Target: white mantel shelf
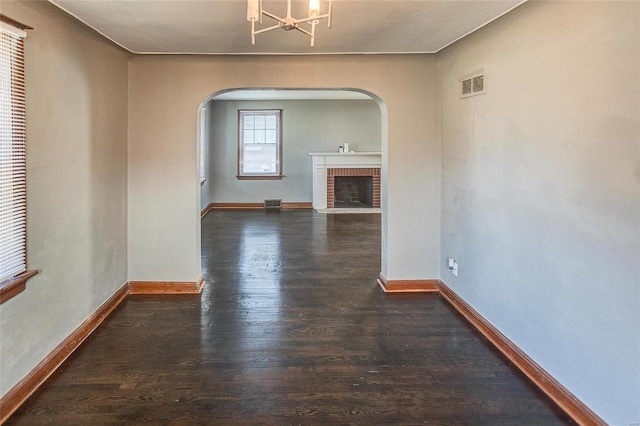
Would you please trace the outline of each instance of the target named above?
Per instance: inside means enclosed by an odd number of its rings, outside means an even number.
[[[352,151],[347,153],[341,152],[312,152],[308,154],[311,156],[323,156],[327,157],[342,156],[376,156],[381,157],[381,152],[360,152]]]
[[[319,210],[327,208],[327,168],[381,168],[382,160],[381,152],[351,152],[347,153],[331,152],[313,152],[308,154],[312,157],[313,165],[313,208]]]

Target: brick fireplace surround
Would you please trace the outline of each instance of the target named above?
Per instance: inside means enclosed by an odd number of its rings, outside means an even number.
[[[335,176],[370,176],[372,180],[374,206],[378,212],[381,205],[381,177],[382,157],[381,152],[351,152],[347,153],[329,152],[313,152],[308,154],[312,157],[313,182],[312,199],[313,208],[319,211],[330,209],[335,209]],[[327,195],[330,190],[330,196]]]
[[[373,185],[373,208],[380,208],[380,168],[327,168],[327,208],[335,208],[335,176],[359,176],[372,177]]]

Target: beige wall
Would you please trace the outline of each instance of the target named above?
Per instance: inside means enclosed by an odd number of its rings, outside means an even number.
[[[27,146],[28,198],[28,266],[41,272],[28,282],[26,291],[0,306],[0,394],[4,394],[126,282],[126,213],[127,67],[128,55],[47,2],[17,2],[2,0],[2,13],[34,27],[26,39]]]
[[[213,93],[230,88],[358,88],[381,98],[383,168],[383,271],[389,279],[439,278],[443,280],[532,357],[611,424],[639,422],[640,341],[638,334],[640,295],[638,261],[640,257],[639,106],[639,2],[531,2],[435,56],[213,57],[132,57],[107,42],[45,2],[2,2],[2,12],[35,27],[27,39],[29,266],[41,271],[24,293],[0,306],[0,394],[4,394],[127,280],[193,281],[200,275],[200,191],[197,161],[197,121],[199,104]],[[457,95],[459,77],[482,66],[486,69],[488,94],[462,100]],[[450,276],[443,261],[452,256],[460,262],[460,276]]]
[[[200,212],[199,185],[196,163],[197,113],[200,103],[213,93],[232,88],[357,88],[372,92],[384,101],[388,121],[383,118],[382,144],[383,156],[383,228],[383,260],[381,268],[389,279],[426,279],[439,277],[440,169],[438,63],[434,57],[424,55],[408,56],[389,56],[263,57],[203,57],[183,56],[161,57],[135,57],[130,61],[129,137],[129,280],[162,280],[195,281],[200,273],[199,216]]]
[[[640,2],[530,2],[439,55],[442,73],[443,225],[442,257],[456,257],[461,269],[456,278],[443,267],[443,280],[514,342],[610,424],[625,425],[640,422],[640,270],[640,144]],[[459,77],[484,66],[486,74],[487,94],[460,100]]]

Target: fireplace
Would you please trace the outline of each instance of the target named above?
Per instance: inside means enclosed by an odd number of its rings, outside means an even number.
[[[380,168],[329,168],[327,171],[327,208],[380,208]]]
[[[337,176],[334,180],[334,208],[373,208],[373,176]]]
[[[381,204],[380,200],[381,164],[381,152],[351,152],[347,153],[329,152],[309,153],[313,160],[313,193],[313,208],[319,211],[323,211],[347,206],[341,203],[343,194],[336,194],[336,178],[349,177],[364,177],[367,183],[350,183],[346,184],[350,189],[346,192],[354,192],[354,186],[358,185],[358,192],[364,192],[366,196],[363,201],[359,193],[357,197],[358,203],[362,203],[372,207],[371,212],[379,211]],[[356,196],[352,195],[345,201],[349,203],[355,202]],[[365,186],[365,191],[360,190],[361,185]],[[336,205],[336,195],[338,195],[338,205]],[[348,212],[352,209],[341,209]],[[338,182],[339,186],[343,184]]]

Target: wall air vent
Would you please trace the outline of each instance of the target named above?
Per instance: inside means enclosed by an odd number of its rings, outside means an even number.
[[[460,97],[463,98],[474,96],[486,93],[486,80],[485,76],[484,69],[482,69],[466,75],[459,79],[460,85]]]

